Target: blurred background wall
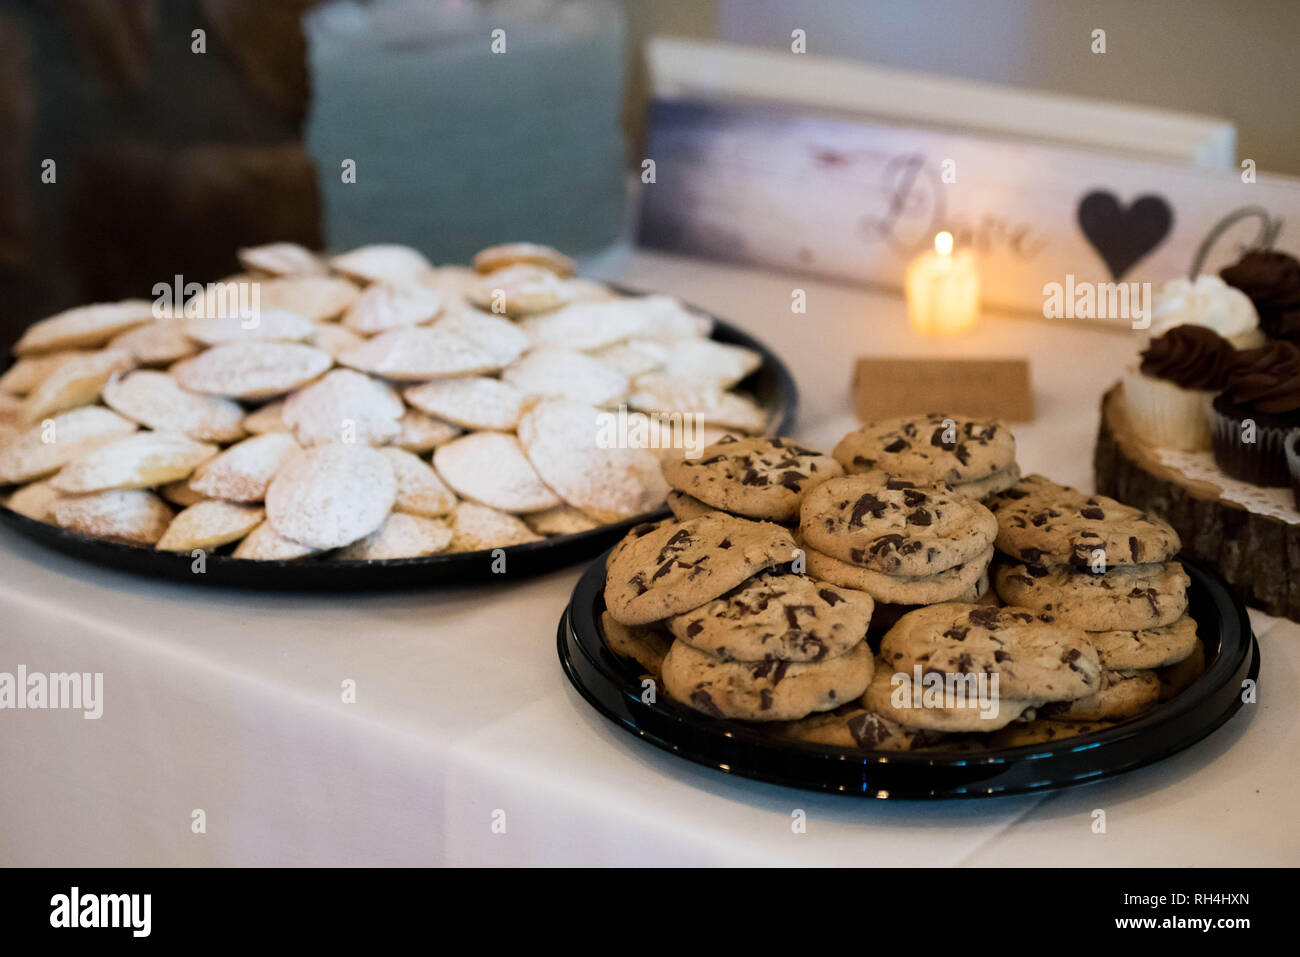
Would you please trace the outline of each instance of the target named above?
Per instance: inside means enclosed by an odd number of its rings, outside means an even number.
[[[664,33],[789,50],[791,29],[807,30],[808,53],[862,60],[878,65],[1219,116],[1237,124],[1239,158],[1254,158],[1260,170],[1300,176],[1300,5],[1300,0],[808,0],[700,0],[677,2],[635,1],[629,8],[629,44],[633,49],[648,35]],[[639,64],[633,70],[628,99],[633,132],[639,129],[639,107],[645,94],[645,73]],[[1107,30],[1107,54],[1091,54],[1089,37],[1094,27]]]
[[[33,319],[78,302],[148,293],[152,284],[180,273],[188,280],[213,280],[235,269],[234,248],[280,238],[317,246],[330,241],[328,191],[337,184],[337,156],[327,163],[311,150],[312,61],[299,18],[322,0],[0,0],[0,339],[8,341]],[[535,227],[512,230],[545,240],[548,225],[580,254],[616,236],[619,201],[606,195],[620,156],[639,164],[648,84],[640,48],[651,34],[670,34],[788,50],[793,28],[807,31],[809,52],[906,69],[1222,116],[1237,124],[1239,156],[1254,158],[1260,170],[1300,175],[1300,0],[656,0],[566,0],[577,6],[622,5],[611,49],[624,51],[624,65],[603,55],[590,104],[571,102],[583,78],[553,82],[568,69],[539,67],[537,84],[513,78],[499,97],[493,119],[508,124],[508,109],[566,111],[569,120],[555,124],[548,155],[506,168],[527,146],[503,146],[496,191],[491,175],[467,181],[463,194],[492,198],[499,211],[520,208],[499,185],[523,183],[532,195],[558,196],[568,219],[540,215]],[[427,11],[481,8],[489,19],[544,17],[557,0],[398,0]],[[595,136],[603,123],[611,140],[599,149],[604,201],[591,203],[592,185],[561,153]],[[379,239],[399,225],[354,213],[355,235]],[[441,252],[482,239],[458,227],[438,236]],[[438,211],[415,195],[406,228],[425,214],[436,229]],[[194,28],[206,30],[207,55],[195,57],[189,48]],[[396,80],[391,88],[375,86],[396,108],[408,99]],[[1090,53],[1090,31],[1107,30],[1107,54]],[[57,157],[57,184],[41,183],[42,160]],[[521,179],[544,167],[561,171],[553,183]],[[446,169],[429,161],[423,174],[445,180]],[[603,90],[622,81],[625,64],[627,81],[620,99]],[[466,83],[485,75],[480,61]],[[515,33],[524,51],[530,30]],[[595,109],[612,115],[589,123]]]

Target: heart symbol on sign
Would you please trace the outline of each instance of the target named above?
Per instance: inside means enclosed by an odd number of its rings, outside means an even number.
[[[1153,195],[1142,196],[1124,210],[1114,194],[1104,191],[1093,191],[1084,196],[1078,205],[1077,218],[1084,235],[1106,264],[1113,279],[1118,280],[1136,263],[1160,244],[1170,231],[1173,219],[1172,209],[1163,198]]]

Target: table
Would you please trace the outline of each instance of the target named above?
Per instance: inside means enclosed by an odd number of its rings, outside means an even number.
[[[405,594],[281,596],[158,583],[66,558],[0,530],[0,670],[104,672],[104,714],[96,721],[71,711],[0,711],[0,865],[472,865],[538,864],[707,865],[1294,865],[1300,863],[1300,830],[1294,827],[1293,799],[1300,777],[1300,625],[1251,613],[1264,658],[1259,700],[1200,745],[1156,765],[1112,780],[1051,794],[943,803],[878,802],[812,794],[733,778],[673,758],[621,732],[585,704],[562,676],[555,650],[556,626],[581,566],[524,581]],[[748,328],[786,358],[803,392],[798,437],[826,448],[854,425],[849,390],[852,360],[861,354],[1031,355],[1039,418],[1017,429],[1021,466],[1088,488],[1100,396],[1134,353],[1133,336],[1070,322],[988,317],[969,339],[925,343],[905,332],[903,302],[894,296],[788,276],[691,261],[621,247],[590,263],[590,275],[682,296]],[[793,288],[807,290],[808,314],[790,313]],[[1106,811],[1106,834],[1093,833],[1094,810]],[[341,687],[355,681],[355,703],[344,703]],[[803,834],[791,826],[796,810],[807,814]]]

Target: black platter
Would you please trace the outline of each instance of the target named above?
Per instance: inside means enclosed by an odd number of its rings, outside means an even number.
[[[504,575],[495,549],[406,559],[339,561],[325,557],[287,561],[259,561],[236,559],[219,551],[206,555],[204,573],[195,573],[191,555],[164,552],[91,538],[31,519],[0,505],[0,523],[45,546],[80,559],[149,577],[206,585],[265,590],[335,592],[412,588],[515,579],[554,570],[587,559],[609,547],[637,523],[668,517],[667,508],[587,531],[504,548]],[[768,415],[767,431],[773,435],[791,430],[797,409],[797,388],[787,367],[769,348],[739,328],[713,316],[713,340],[748,348],[762,355],[761,366],[735,388],[750,393]],[[640,294],[614,285],[628,295]]]
[[[862,752],[820,745],[788,742],[765,734],[742,722],[714,719],[676,703],[661,692],[655,705],[642,703],[641,669],[608,651],[600,629],[605,573],[603,556],[584,573],[558,626],[558,653],[566,676],[586,701],[622,729],[672,754],[726,773],[802,789],[878,799],[943,799],[983,797],[1043,791],[1091,782],[1151,764],[1196,743],[1224,724],[1242,705],[1242,681],[1259,677],[1260,655],[1245,609],[1215,570],[1200,562],[1180,557],[1191,579],[1188,604],[1206,651],[1206,671],[1192,686],[1147,714],[1098,733],[1051,743],[980,752]]]

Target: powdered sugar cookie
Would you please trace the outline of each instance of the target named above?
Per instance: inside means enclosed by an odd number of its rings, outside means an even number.
[[[661,370],[668,359],[671,350],[668,344],[648,339],[631,339],[605,346],[592,353],[594,357],[629,377],[633,377]]]
[[[326,353],[302,344],[278,342],[235,342],[212,347],[195,357],[181,362],[170,370],[182,387],[194,392],[251,400],[272,398],[301,387],[327,371],[333,364],[333,358]]]
[[[34,520],[49,524],[53,524],[53,505],[64,497],[61,493],[54,489],[46,481],[37,481],[21,487],[8,498],[5,504],[11,510]]]
[[[552,349],[536,349],[515,361],[502,372],[502,379],[525,396],[560,397],[595,406],[610,404],[623,397],[627,393],[628,381],[626,376],[597,359],[576,351]]]
[[[80,350],[70,350],[59,352],[41,354],[18,359],[0,378],[0,394],[24,396],[37,389],[57,369],[72,358],[89,355],[91,352]]]
[[[396,244],[373,244],[359,247],[331,258],[328,263],[334,270],[364,283],[382,282],[403,283],[418,281],[423,274],[433,267],[423,255],[410,247]]]
[[[616,521],[653,510],[662,504],[668,488],[655,456],[643,449],[612,447],[618,443],[601,443],[602,412],[564,398],[539,401],[525,410],[517,427],[521,444],[541,479],[565,501],[601,523]]]
[[[531,346],[526,334],[511,320],[491,315],[467,307],[459,311],[445,315],[434,324],[434,328],[455,334],[469,341],[490,355],[498,366],[505,366],[519,357]]]
[[[196,394],[182,389],[170,375],[158,371],[140,370],[113,379],[104,386],[103,395],[104,403],[126,417],[157,431],[179,433],[200,441],[230,442],[241,438],[245,433],[242,423],[246,413],[238,403],[220,397]]]
[[[496,371],[501,367],[498,357],[467,339],[445,329],[434,327],[412,327],[392,330],[374,337],[361,345],[340,355],[339,362],[354,369],[399,381],[417,381],[435,378],[470,375]]]
[[[283,433],[270,433],[247,439],[232,446],[201,465],[188,483],[188,488],[201,497],[236,502],[261,502],[272,479],[299,449],[299,445],[291,435]]]
[[[260,507],[213,500],[201,502],[183,510],[171,522],[166,531],[156,544],[157,550],[187,552],[196,549],[210,550],[243,538],[264,520],[264,512]]]
[[[580,510],[568,505],[561,505],[556,507],[523,516],[525,523],[536,533],[549,536],[574,534],[597,528],[598,524]]]
[[[703,338],[686,338],[672,341],[667,347],[668,354],[663,364],[665,375],[676,378],[706,382],[713,381],[722,388],[730,388],[748,376],[760,366],[762,359],[760,354],[744,347],[717,342]]]
[[[35,323],[28,328],[12,349],[17,356],[24,356],[70,349],[96,347],[128,329],[151,321],[155,318],[152,303],[145,300],[125,300],[120,302],[95,304],[73,308]]]
[[[452,531],[445,521],[400,512],[392,512],[374,532],[342,549],[332,557],[341,560],[384,560],[421,557],[442,552],[452,543]]]
[[[620,299],[607,302],[573,304],[546,314],[523,319],[519,325],[534,347],[592,351],[639,336],[645,324],[645,310],[634,299]]]
[[[460,428],[449,423],[432,418],[418,411],[407,410],[399,423],[399,434],[392,441],[392,445],[405,450],[418,453],[427,452],[459,436],[463,432]]]
[[[438,448],[434,454],[434,467],[445,482],[461,496],[506,512],[527,512],[544,510],[561,504],[559,497],[543,483],[514,436],[493,432],[479,432],[466,435]]]
[[[160,486],[156,491],[165,500],[171,504],[183,508],[187,508],[202,501],[208,500],[206,496],[190,488],[190,479],[182,479]],[[209,463],[204,463],[194,472],[194,477],[201,475],[208,464],[214,460],[209,460]]]
[[[420,285],[394,285],[387,283],[376,283],[363,290],[341,320],[344,326],[361,335],[374,335],[391,329],[424,324],[432,321],[442,308],[441,298],[434,292]]]
[[[281,416],[300,444],[305,446],[334,441],[344,441],[380,445],[397,436],[400,430],[399,422],[405,410],[400,398],[389,386],[356,372],[345,369],[335,369],[317,382],[288,396]]]
[[[254,340],[283,341],[303,341],[314,333],[316,326],[312,321],[290,311],[262,309],[254,318],[244,319],[237,317],[202,317],[182,320],[180,324],[185,334],[196,342],[209,346],[227,342]]]
[[[338,324],[332,323],[318,323],[306,340],[307,344],[336,358],[346,352],[365,343],[365,338]]]
[[[452,510],[450,516],[453,538],[449,552],[469,552],[528,543],[545,540],[516,516],[477,503],[462,501]]]
[[[573,274],[575,267],[574,261],[551,247],[528,242],[517,242],[492,246],[479,251],[472,260],[474,269],[479,273],[488,274],[509,266],[524,264],[546,269],[560,276],[567,277]]]
[[[310,322],[327,321],[337,318],[353,304],[360,290],[346,279],[326,276],[296,276],[282,278],[227,281],[209,284],[202,292],[185,303],[184,314],[187,319],[244,319],[247,324],[255,323],[258,327],[274,313],[292,314]],[[256,328],[244,332],[251,334]]]
[[[284,400],[277,400],[268,403],[247,414],[243,421],[243,426],[246,431],[252,434],[285,433],[289,432],[289,427],[283,420]]]
[[[202,463],[217,454],[218,446],[194,441],[178,433],[140,432],[107,443],[82,454],[68,463],[50,480],[53,488],[66,493],[84,493],[116,489],[131,489],[157,486],[187,477]]]
[[[481,308],[492,313],[519,316],[550,310],[567,303],[569,294],[564,280],[548,269],[526,264],[518,264],[497,270],[483,277],[478,287],[470,291],[470,300]]]
[[[200,351],[200,346],[185,333],[186,321],[173,318],[163,318],[128,330],[109,341],[108,348],[128,350],[139,365],[167,365],[193,355]]]
[[[468,377],[459,379],[438,380],[407,389],[403,394],[409,404],[422,411],[468,429],[513,430],[518,422],[524,395],[510,384],[496,379],[480,377]]]
[[[97,447],[135,432],[136,424],[103,407],[88,406],[57,415],[47,422],[27,429],[0,447],[0,485],[26,482],[51,474],[68,462]]]
[[[153,546],[162,536],[171,522],[172,511],[161,498],[148,490],[112,490],[84,495],[68,496],[56,501],[52,508],[55,524],[87,536],[131,544]]]
[[[237,258],[244,268],[253,272],[279,276],[324,275],[328,271],[324,261],[314,253],[302,246],[291,242],[279,242],[237,249]]]
[[[127,350],[114,349],[76,356],[59,366],[26,398],[22,412],[22,419],[29,423],[37,422],[55,413],[94,403],[103,387],[114,374],[134,367],[136,361]]]
[[[653,373],[636,377],[626,404],[631,408],[644,412],[675,413],[687,413],[701,416],[704,422],[721,427],[738,429],[752,433],[762,432],[766,428],[768,416],[752,399],[740,394],[726,391],[715,383],[677,378],[659,373]]]
[[[392,467],[382,454],[371,447],[359,444],[327,443],[297,452],[272,480],[266,495],[267,518],[277,533],[293,541],[318,549],[334,548],[349,544],[373,532],[392,509],[398,486]]]
[[[277,533],[268,520],[264,521],[254,529],[239,544],[233,553],[233,558],[261,561],[284,561],[297,559],[313,554],[319,550],[288,540]]]
[[[394,510],[431,518],[446,515],[457,503],[456,495],[450,490],[430,465],[411,452],[389,447],[380,450],[392,467],[397,483],[397,490]]]
[[[419,277],[419,284],[440,296],[445,312],[453,313],[470,307],[469,295],[480,285],[481,276],[470,267],[459,265],[443,265],[428,270]]]

